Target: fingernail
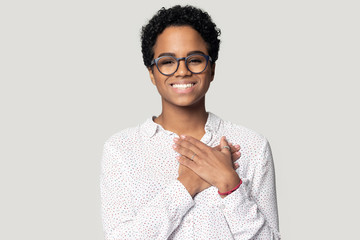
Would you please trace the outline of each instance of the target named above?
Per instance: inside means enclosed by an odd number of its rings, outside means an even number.
[[[184,135],[179,136],[182,138],[180,139],[185,139],[187,137]]]
[[[178,142],[179,141],[179,137],[178,139],[177,137],[173,139],[174,142]]]
[[[173,148],[176,149],[177,147],[176,143],[175,145],[174,143]]]
[[[176,159],[179,160],[180,158],[180,156],[177,156]]]
[[[240,146],[239,145],[235,145],[235,148],[240,149]]]

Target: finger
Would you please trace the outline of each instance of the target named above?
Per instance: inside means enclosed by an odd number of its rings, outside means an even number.
[[[175,137],[174,141],[176,144],[177,145],[183,148],[190,150],[192,154],[194,153],[198,155],[201,155],[202,151],[199,149],[193,144],[191,142],[176,138]],[[185,155],[188,157],[190,156]],[[183,155],[182,152],[181,154]]]
[[[234,153],[239,151],[240,150],[240,146],[238,145],[233,145],[232,143],[228,143],[230,147],[231,151],[231,153]],[[218,145],[212,149],[215,149],[213,150],[221,151],[221,149],[220,145]]]
[[[238,152],[232,153],[232,158],[233,162],[237,161],[241,156],[241,154],[238,150]]]
[[[230,142],[228,142],[228,145],[230,148],[231,153],[235,152],[235,149],[232,143]]]
[[[181,135],[180,137],[182,140],[187,141],[199,149],[205,151],[209,149],[210,149],[210,147],[202,142],[190,136],[185,135]]]
[[[237,144],[238,147],[234,146],[230,146],[232,154],[232,158],[233,162],[238,160],[241,156],[241,154],[239,150],[235,150],[235,149],[239,149],[239,144],[238,146]],[[221,150],[220,145],[217,146],[212,149],[219,151]]]
[[[238,145],[234,145],[231,143],[229,143],[230,149],[231,149],[232,157],[233,162],[239,159],[241,155],[240,151],[238,150],[240,150],[240,146]]]
[[[237,153],[237,152],[240,153],[239,150],[240,152],[240,146],[238,145],[234,145],[231,143],[229,143],[230,149],[232,154]]]
[[[184,156],[193,161],[195,160],[197,154],[191,150],[182,146],[178,144],[174,144],[176,145],[173,145],[173,149],[179,153],[180,155]]]
[[[231,154],[231,150],[225,147],[228,147],[228,143],[225,136],[223,136],[220,141],[221,152],[223,152],[225,154]]]
[[[233,169],[235,170],[239,168],[239,164],[237,163],[233,163]]]
[[[189,168],[194,171],[194,170],[196,167],[196,163],[188,158],[184,156],[180,156],[176,157],[176,158],[180,164],[181,164]]]
[[[212,148],[215,150],[220,151],[221,150],[220,145],[218,145]]]
[[[233,146],[236,151],[239,151],[240,149],[240,145],[236,144],[238,145],[235,145]]]

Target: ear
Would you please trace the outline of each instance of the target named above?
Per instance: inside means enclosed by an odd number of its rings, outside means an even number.
[[[215,68],[216,64],[214,63],[212,64],[211,65],[211,83],[213,81],[215,74]]]
[[[153,71],[153,68],[152,67],[148,67],[149,75],[152,82],[156,87],[156,83]]]

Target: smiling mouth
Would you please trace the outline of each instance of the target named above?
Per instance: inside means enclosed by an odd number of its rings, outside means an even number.
[[[181,90],[193,87],[195,84],[196,83],[190,83],[186,84],[171,84],[172,87],[178,89],[183,89]]]

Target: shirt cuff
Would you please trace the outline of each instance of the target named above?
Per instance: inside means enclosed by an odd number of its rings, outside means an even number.
[[[242,183],[238,189],[237,189],[233,192],[225,197],[226,198],[221,199],[221,204],[222,208],[226,207],[226,211],[233,212],[234,209],[238,208],[239,205],[241,205],[249,198],[248,193],[246,189],[246,187],[244,183]]]

